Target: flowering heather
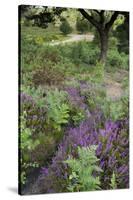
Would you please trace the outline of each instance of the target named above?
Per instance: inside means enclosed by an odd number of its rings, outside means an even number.
[[[69,154],[76,158],[77,154],[77,146],[86,147],[92,145],[98,145],[97,149],[96,154],[99,159],[99,164],[103,171],[101,174],[102,189],[110,189],[111,178],[114,171],[116,176],[116,180],[117,188],[128,188],[129,179],[128,174],[129,174],[128,163],[128,120],[118,121],[116,122],[106,121],[103,128],[96,129],[95,123],[97,118],[97,124],[101,122],[101,118],[96,115],[102,116],[99,114],[92,116],[88,119],[82,122],[79,127],[73,128],[69,128],[66,132],[62,141],[58,147],[58,149],[54,157],[53,157],[51,165],[47,168],[43,168],[39,181],[38,179],[39,184],[39,188],[40,192],[48,193],[51,188],[53,192],[65,192],[66,188],[67,180],[69,173],[67,165],[62,162],[69,158]]]
[[[31,130],[35,130],[32,132],[38,133],[44,131],[44,124],[46,119],[45,115],[46,117],[46,112],[44,108],[41,108],[37,106],[35,102],[31,96],[24,93],[21,93],[20,100],[21,98],[21,113],[23,113],[23,111],[26,111],[27,113],[26,123],[27,127],[33,129]]]
[[[112,174],[112,169],[116,175],[116,178],[117,188],[128,188],[129,186],[129,165],[128,167],[129,159],[129,147],[128,128],[128,120],[126,119],[124,120],[115,122],[107,121],[105,124],[104,129],[100,129],[99,132],[99,144],[97,150],[97,155],[100,159],[100,166],[104,171],[104,172],[101,178],[102,180],[103,190],[104,188],[109,189],[110,178]]]
[[[86,115],[86,117],[89,117],[90,115],[90,111],[89,113],[88,107],[85,102],[85,98],[83,95],[82,96],[79,88],[72,87],[68,87],[64,90],[67,92],[69,96],[69,101],[72,106],[78,109],[80,109],[84,111]]]
[[[72,105],[77,106],[83,109],[87,107],[86,106],[83,101],[84,101],[84,96],[80,96],[80,93],[78,89],[73,87],[68,87],[70,88],[66,88],[67,93],[68,91],[70,101]]]

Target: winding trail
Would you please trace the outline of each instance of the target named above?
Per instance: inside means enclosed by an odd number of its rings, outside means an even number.
[[[93,41],[94,37],[94,35],[90,33],[91,34],[81,34],[83,35],[79,34],[72,34],[68,35],[70,36],[70,38],[62,41],[54,41],[54,40],[48,43],[44,43],[44,45],[51,45],[49,46],[62,45],[67,43],[78,42],[83,40],[87,41],[91,41],[89,42]]]

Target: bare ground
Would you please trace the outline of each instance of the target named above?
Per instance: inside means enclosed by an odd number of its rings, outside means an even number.
[[[106,73],[105,76],[105,83],[107,91],[107,97],[111,98],[112,100],[116,100],[120,98],[122,97],[120,96],[122,96],[124,92],[122,86],[122,80],[126,77],[128,76],[128,72],[124,70],[120,70],[116,72],[113,75],[109,73]]]
[[[59,45],[68,43],[82,41],[82,40],[91,41],[94,39],[94,35],[92,34],[81,34],[83,35],[79,34],[70,34],[70,36],[69,34],[70,38],[62,41],[56,41],[58,42],[54,41],[53,41],[49,43],[47,43],[51,46]]]

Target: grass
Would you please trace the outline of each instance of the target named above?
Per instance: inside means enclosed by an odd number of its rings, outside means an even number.
[[[56,41],[61,41],[65,39],[68,39],[69,37],[70,36],[65,36],[61,33],[57,27],[51,27],[51,26],[45,29],[39,27],[31,26],[30,27],[26,26],[22,26],[21,31],[21,37],[26,38],[30,38],[34,39],[34,40],[38,38],[39,40],[39,38],[44,42],[49,42],[53,40]]]
[[[26,168],[23,169],[24,174],[21,180],[25,179],[29,181],[30,177],[30,173],[34,168],[34,163],[36,162],[40,168],[44,166],[47,173],[47,166],[50,170],[51,163],[56,151],[58,152],[58,147],[61,142],[67,127],[76,128],[80,127],[80,123],[84,122],[92,113],[100,110],[105,117],[114,120],[119,119],[127,114],[128,110],[127,101],[128,103],[128,96],[124,96],[124,102],[119,98],[117,102],[110,99],[108,100],[107,92],[105,87],[108,83],[104,79],[104,74],[108,81],[110,78],[112,82],[108,88],[118,82],[121,84],[121,89],[124,91],[128,90],[128,70],[119,69],[118,65],[115,67],[108,65],[109,70],[111,68],[110,72],[99,63],[97,61],[99,50],[97,46],[92,42],[81,41],[76,43],[75,42],[64,45],[51,46],[45,44],[54,40],[64,40],[68,37],[62,35],[58,28],[50,26],[46,30],[38,27],[30,27],[22,26],[21,35],[21,75],[22,77],[21,88],[23,95],[27,100],[22,102],[22,108],[21,115],[23,115],[26,110],[27,115],[24,117],[27,123],[24,127],[25,135],[27,134],[27,130],[31,130],[31,137],[25,139],[31,145],[32,149],[29,157],[29,150],[25,149],[22,168],[27,163]],[[60,178],[55,185],[55,188],[59,184],[61,191],[65,191],[60,182]],[[96,125],[96,129],[103,126],[105,118],[102,118],[103,122]],[[33,149],[34,144],[31,138],[38,141],[37,146]],[[54,178],[51,177],[52,183],[54,184]],[[70,92],[65,95],[66,89]],[[66,189],[67,182],[64,181]],[[84,111],[84,106],[86,107]],[[45,189],[44,184],[43,187]]]

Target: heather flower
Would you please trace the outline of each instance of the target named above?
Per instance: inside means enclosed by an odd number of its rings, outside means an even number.
[[[96,130],[95,125],[95,115],[86,120],[81,123],[79,127],[71,128],[67,129],[67,130],[61,143],[60,144],[56,153],[52,160],[52,162],[48,169],[47,179],[44,175],[47,173],[42,171],[43,181],[47,187],[47,188],[51,188],[56,192],[58,192],[60,185],[57,180],[59,179],[63,183],[65,189],[65,184],[63,181],[67,179],[69,175],[69,172],[66,164],[63,163],[63,161],[69,158],[69,154],[75,157],[77,156],[77,146],[85,147],[89,146],[93,144],[98,146],[96,152],[96,154],[100,160],[99,161],[99,166],[104,170],[104,175],[101,175],[103,189],[110,188],[110,180],[111,176],[109,174],[115,173],[117,176],[117,183],[119,188],[128,187],[129,178],[128,177],[128,157],[129,156],[125,157],[125,161],[123,165],[123,160],[121,155],[128,155],[128,147],[121,150],[121,142],[120,138],[125,137],[121,135],[121,133],[124,127],[125,131],[127,129],[122,122],[117,123],[109,121],[105,123],[104,129]],[[102,143],[102,138],[106,137],[106,145]],[[48,180],[52,178],[51,182],[48,187]],[[116,145],[117,142],[118,148]],[[52,173],[52,177],[51,176]]]

